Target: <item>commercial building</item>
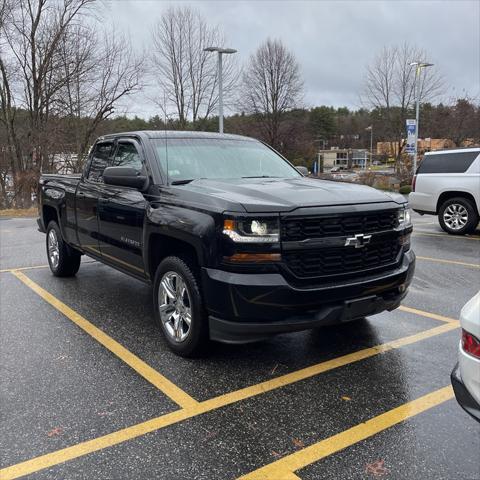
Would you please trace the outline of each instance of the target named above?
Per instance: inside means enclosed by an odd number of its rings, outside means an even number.
[[[317,153],[323,157],[324,172],[336,167],[351,168],[353,167],[366,168],[369,163],[370,152],[365,149],[343,149],[332,147],[331,149],[325,150],[321,150]]]

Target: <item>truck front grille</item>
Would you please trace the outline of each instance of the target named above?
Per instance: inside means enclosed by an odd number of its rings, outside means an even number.
[[[401,248],[398,242],[398,237],[381,243],[368,245],[363,248],[341,247],[304,250],[296,250],[284,252],[283,257],[290,270],[298,277],[303,278],[340,275],[345,274],[352,274],[371,269],[379,269],[395,262]]]
[[[360,213],[330,216],[288,217],[282,218],[282,241],[300,241],[306,239],[328,237],[344,236],[361,233],[367,234],[381,231],[394,230],[398,225],[398,220],[397,209],[385,211]]]

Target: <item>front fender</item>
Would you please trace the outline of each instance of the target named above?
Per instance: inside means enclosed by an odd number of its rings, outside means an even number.
[[[163,204],[157,208],[151,207],[147,208],[145,235],[148,237],[144,239],[145,250],[144,254],[149,251],[149,239],[151,235],[156,233],[185,242],[193,247],[197,255],[198,261],[200,266],[211,266],[215,263],[216,253],[218,249],[216,234],[216,228],[215,219],[211,214],[179,206],[168,204]]]

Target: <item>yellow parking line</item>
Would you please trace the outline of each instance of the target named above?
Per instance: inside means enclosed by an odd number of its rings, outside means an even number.
[[[40,269],[47,268],[50,266],[48,265],[39,265],[35,266],[22,267],[12,268],[2,269],[1,268],[0,273],[6,273],[6,272],[10,273],[14,271],[22,271],[34,269]]]
[[[119,430],[115,432],[62,449],[52,452],[0,470],[0,479],[5,480],[9,480],[18,478],[88,454],[127,441],[181,421],[191,416],[186,410],[183,409]]]
[[[406,306],[401,305],[398,309],[405,312],[414,314],[437,320],[444,322],[451,323],[458,325],[458,320],[453,318],[433,313],[421,310]]]
[[[166,378],[101,330],[95,326],[79,314],[42,288],[22,273],[18,271],[10,272],[46,301],[110,351],[171,399],[183,408],[195,406],[198,402]]]
[[[0,479],[5,480],[10,480],[95,452],[182,421],[273,390],[355,362],[435,336],[458,328],[459,321],[444,324],[428,330],[333,359],[248,387],[201,402],[193,406],[180,410],[125,428],[107,435],[90,440],[10,466],[0,470]],[[290,475],[291,480],[295,480],[295,476]]]
[[[12,268],[0,269],[0,273],[11,273],[15,271],[26,271],[36,269],[40,269],[49,268],[48,264],[44,265],[27,266],[23,267],[14,267]],[[97,261],[92,259],[93,260],[86,261],[82,261],[82,266],[91,264],[98,263]]]
[[[431,257],[416,256],[416,260],[421,260],[435,262],[449,264],[463,266],[475,268],[480,268],[480,264],[467,263],[465,262],[451,260],[435,258]]]
[[[454,239],[477,240],[480,240],[480,236],[476,236],[456,235],[450,235],[446,233],[445,234],[439,233],[432,233],[419,230],[414,230],[412,235],[430,236],[434,236],[447,238]]]
[[[447,386],[391,410],[342,432],[294,453],[241,477],[240,480],[291,480],[298,477],[292,477],[292,473],[337,452],[342,450],[383,431],[410,418],[437,406],[453,398],[454,394],[451,387]]]
[[[317,375],[333,369],[341,367],[405,346],[433,336],[453,330],[459,327],[459,322],[455,321],[425,331],[358,351],[339,357],[290,373],[229,393],[207,400],[201,403],[209,405],[214,409],[252,397]]]

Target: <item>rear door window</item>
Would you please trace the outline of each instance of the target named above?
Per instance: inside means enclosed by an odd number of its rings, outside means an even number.
[[[426,155],[418,168],[417,173],[421,174],[432,173],[464,173],[470,166],[479,154],[479,152],[453,152],[451,153],[442,153]]]

